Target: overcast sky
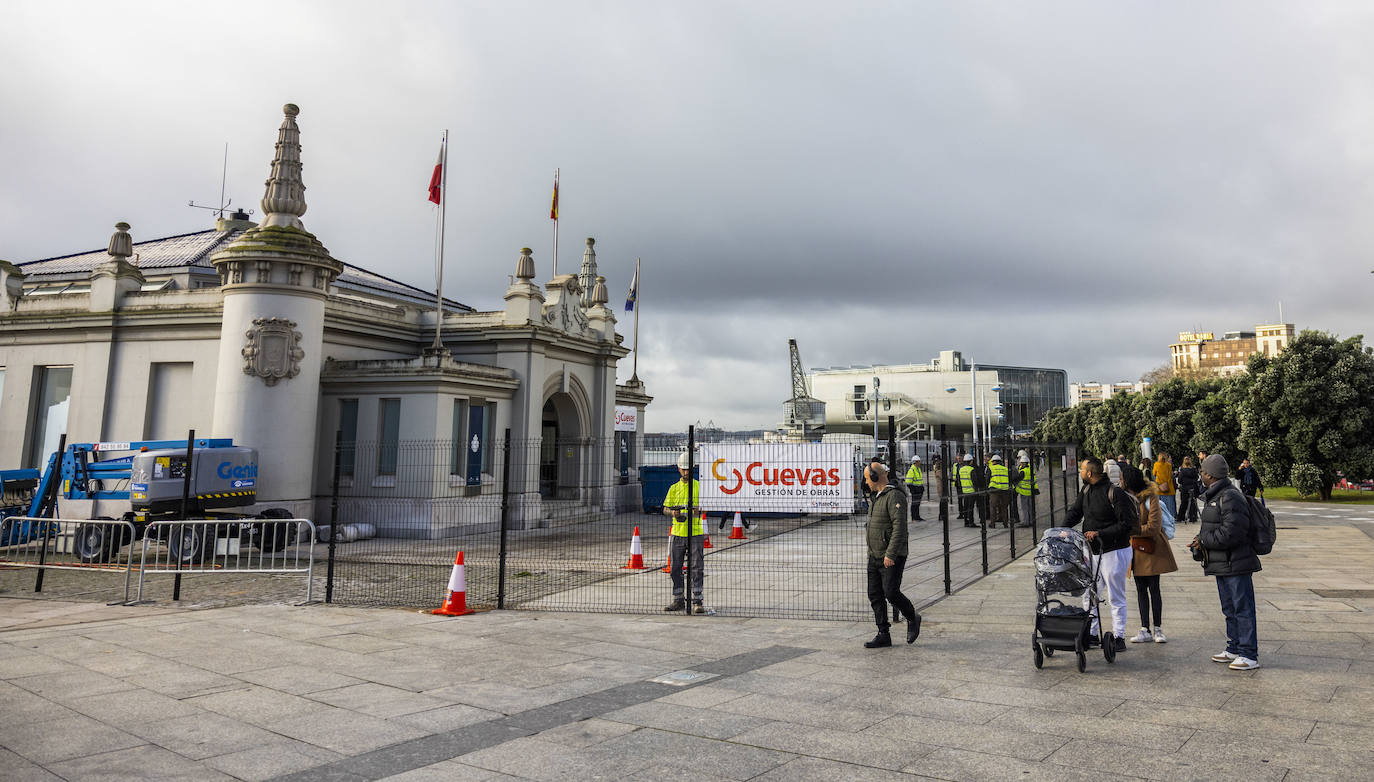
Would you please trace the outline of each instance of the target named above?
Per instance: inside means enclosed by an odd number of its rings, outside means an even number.
[[[0,15],[0,258],[18,262],[103,247],[120,219],[139,241],[208,228],[214,216],[186,205],[218,200],[224,144],[229,143],[227,189],[235,204],[258,209],[284,102],[299,104],[308,210],[303,222],[338,258],[427,289],[433,287],[434,212],[425,191],[444,127],[451,137],[445,294],[481,309],[497,309],[521,247],[533,247],[541,281],[551,276],[553,233],[548,208],[554,167],[562,168],[560,272],[577,271],[585,237],[592,235],[629,345],[633,318],[620,312],[636,256],[643,258],[640,374],[655,397],[646,425],[659,432],[710,419],[730,429],[776,426],[789,391],[787,339],[797,338],[807,366],[921,362],[950,347],[977,361],[1067,368],[1071,381],[1133,379],[1166,361],[1178,331],[1247,329],[1278,318],[1343,335],[1369,332],[1374,254],[1374,4],[1363,2],[715,2],[392,2],[75,3],[6,1]]]

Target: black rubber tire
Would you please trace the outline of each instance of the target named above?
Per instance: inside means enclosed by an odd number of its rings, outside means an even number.
[[[1043,648],[1043,652],[1046,657],[1053,657],[1055,651],[1052,647],[1044,646]]]
[[[261,551],[268,553],[280,551],[295,543],[290,537],[295,527],[293,523],[263,521],[252,524],[252,536],[254,544]],[[283,508],[268,508],[259,514],[259,519],[290,519],[294,518],[293,514]]]
[[[167,528],[169,537],[166,541],[170,561],[178,561],[183,565],[197,565],[203,562],[208,555],[213,555],[215,543],[213,538],[208,538],[203,535],[205,527],[196,525],[185,525],[173,524]]]
[[[1033,661],[1036,669],[1042,669],[1044,662],[1044,655],[1038,643],[1034,648],[1033,655]]]
[[[1086,671],[1086,654],[1082,652],[1077,652],[1077,667],[1079,672],[1082,673]]]
[[[111,533],[111,528],[95,524],[81,524],[77,528],[73,543],[73,552],[80,562],[90,564],[106,563],[116,555],[121,545]]]
[[[1115,637],[1113,633],[1109,632],[1103,636],[1102,642],[1103,654],[1104,658],[1108,664],[1113,664],[1116,658]]]

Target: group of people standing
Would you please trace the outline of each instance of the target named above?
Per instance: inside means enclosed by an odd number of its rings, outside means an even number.
[[[1167,642],[1163,629],[1161,575],[1179,570],[1170,543],[1173,519],[1179,519],[1172,462],[1167,453],[1137,469],[1123,458],[1104,462],[1091,457],[1079,463],[1083,486],[1063,525],[1073,527],[1081,525],[1093,551],[1094,567],[1099,570],[1099,585],[1110,607],[1113,643],[1117,652],[1126,650],[1127,600],[1124,581],[1129,573],[1134,579],[1142,628],[1130,641],[1134,643]],[[1211,658],[1237,671],[1258,668],[1258,647],[1252,574],[1262,568],[1253,547],[1254,525],[1247,500],[1229,478],[1229,464],[1219,454],[1199,454],[1200,468],[1193,468],[1191,457],[1185,458],[1177,479],[1185,513],[1196,514],[1195,497],[1203,502],[1199,532],[1189,545],[1195,559],[1203,563],[1205,575],[1215,576],[1227,631],[1227,648]],[[1090,637],[1099,638],[1099,629],[1094,621]],[[1194,472],[1201,491],[1191,486]]]
[[[1024,449],[1018,454],[1016,466],[1006,465],[1001,454],[992,453],[985,464],[978,464],[973,453],[965,453],[955,472],[953,481],[957,497],[958,515],[966,527],[976,527],[985,522],[990,528],[1015,526],[1032,527],[1032,496],[1038,493],[1030,457]],[[978,521],[973,520],[976,512]]]

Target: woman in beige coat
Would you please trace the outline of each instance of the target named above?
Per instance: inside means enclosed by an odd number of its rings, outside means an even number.
[[[1140,511],[1140,529],[1132,538],[1133,558],[1131,571],[1135,582],[1142,625],[1140,632],[1130,640],[1134,643],[1163,643],[1167,640],[1162,630],[1162,596],[1160,588],[1160,575],[1178,570],[1170,544],[1163,531],[1160,495],[1156,484],[1144,479],[1143,475],[1130,470],[1129,482],[1135,485],[1126,486],[1137,498]],[[1151,549],[1150,553],[1141,550],[1141,547]],[[1153,613],[1154,623],[1149,622]]]

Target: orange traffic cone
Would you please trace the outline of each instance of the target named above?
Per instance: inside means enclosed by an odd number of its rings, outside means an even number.
[[[709,549],[713,548],[710,537],[709,532],[705,534],[705,539],[703,547],[705,549]]]
[[[475,613],[466,607],[466,596],[465,569],[462,551],[458,551],[448,585],[449,595],[442,607],[430,613],[437,615],[450,616],[460,616]]]
[[[735,540],[747,540],[744,531],[741,513],[737,511],[734,515],[733,523],[731,533],[728,539]]]
[[[636,526],[633,533],[630,549],[630,556],[627,565],[621,569],[646,569],[643,562],[642,547],[640,535],[640,528]]]

